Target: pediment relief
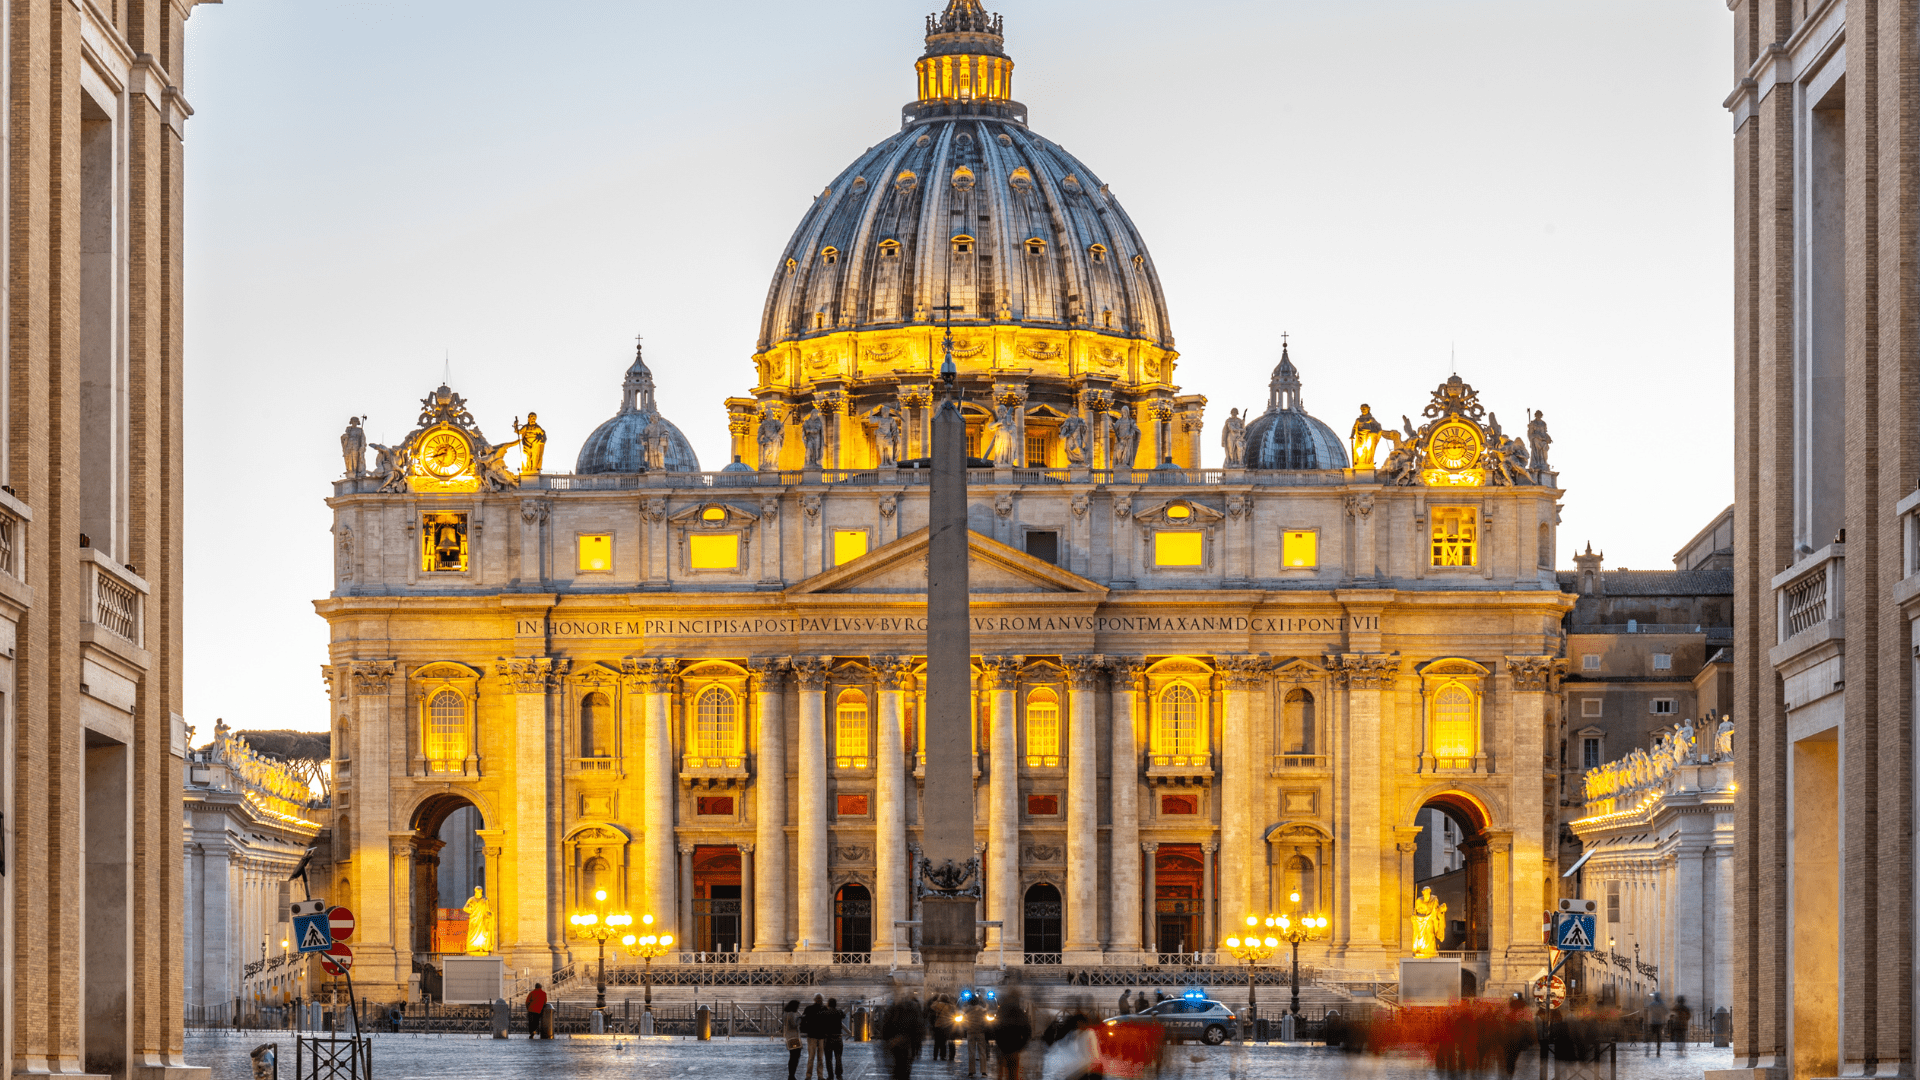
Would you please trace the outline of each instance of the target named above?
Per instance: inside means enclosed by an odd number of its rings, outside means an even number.
[[[605,684],[617,682],[623,675],[619,670],[603,663],[595,662],[581,666],[572,672],[572,678],[577,682],[587,684]]]
[[[1161,661],[1152,665],[1148,670],[1152,675],[1180,675],[1184,674],[1209,675],[1214,671],[1211,667],[1193,659],[1182,657],[1173,657]]]
[[[1225,513],[1186,499],[1177,498],[1160,500],[1134,512],[1134,519],[1143,524],[1161,524],[1175,527],[1216,524],[1225,520]]]
[[[850,593],[925,593],[927,589],[928,530],[923,528],[840,566],[816,575],[790,589],[790,595]],[[1106,587],[980,534],[969,530],[969,592],[973,594],[994,593],[1055,593],[1095,600],[1103,599],[1108,591]]]
[[[1281,681],[1298,682],[1314,681],[1326,678],[1330,674],[1324,666],[1304,658],[1290,658],[1276,664],[1272,669],[1273,675]]]
[[[448,661],[431,663],[415,669],[410,677],[420,680],[442,680],[446,681],[475,680],[481,677],[481,672],[462,663]]]
[[[735,529],[753,525],[761,519],[759,514],[743,507],[719,501],[713,501],[688,507],[668,515],[667,520],[670,524],[682,527],[706,529]]]
[[[1297,820],[1275,824],[1266,831],[1264,838],[1268,843],[1330,842],[1332,837],[1325,827],[1314,821]]]
[[[579,844],[594,843],[612,843],[623,844],[631,841],[631,837],[622,827],[608,823],[589,823],[578,826],[564,838],[566,842]]]
[[[1491,669],[1469,659],[1454,657],[1437,659],[1416,667],[1417,672],[1424,677],[1429,676],[1453,676],[1486,677],[1492,674]]]

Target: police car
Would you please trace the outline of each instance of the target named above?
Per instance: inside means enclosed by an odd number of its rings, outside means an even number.
[[[1211,1045],[1219,1045],[1225,1042],[1235,1030],[1236,1016],[1224,1003],[1206,997],[1199,990],[1190,990],[1182,996],[1157,1003],[1143,1012],[1113,1017],[1106,1024],[1156,1023],[1164,1027],[1169,1041],[1199,1040]]]

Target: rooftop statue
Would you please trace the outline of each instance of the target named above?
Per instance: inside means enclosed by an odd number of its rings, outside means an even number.
[[[1002,403],[994,406],[989,419],[981,431],[982,455],[998,466],[1017,465],[1014,433],[1016,421],[1012,405]]]
[[[1376,418],[1371,414],[1370,405],[1362,404],[1359,415],[1353,425],[1350,437],[1353,467],[1357,469],[1374,468],[1377,444],[1382,436],[1382,427]]]
[[[366,440],[361,417],[351,417],[348,426],[341,436],[341,443],[347,479],[360,479],[365,473],[365,458]]]
[[[1070,415],[1063,421],[1059,430],[1059,434],[1068,463],[1075,466],[1084,466],[1089,464],[1091,444],[1091,426],[1077,412]]]
[[[874,426],[876,447],[878,452],[879,464],[882,468],[895,466],[898,458],[901,423],[897,410],[887,404],[875,407],[869,414]]]
[[[1540,410],[1534,410],[1532,419],[1527,425],[1527,440],[1529,444],[1533,469],[1544,472],[1549,469],[1548,460],[1548,451],[1552,442],[1547,425]]]
[[[810,469],[821,469],[824,450],[824,423],[818,408],[808,410],[802,422],[802,435],[805,452],[805,468]]]
[[[537,423],[537,414],[529,411],[526,425],[521,425],[517,417],[513,420],[513,429],[518,436],[523,455],[521,476],[535,476],[541,474],[547,434]]]
[[[779,458],[785,435],[784,431],[785,425],[780,415],[782,408],[777,402],[767,404],[760,420],[756,437],[759,450],[759,466],[762,471],[776,471],[779,467]]]
[[[1136,460],[1140,438],[1140,430],[1130,409],[1121,409],[1116,416],[1111,432],[1114,443],[1114,454],[1110,467],[1117,470],[1132,469]]]
[[[1225,453],[1224,467],[1232,469],[1243,468],[1246,448],[1245,422],[1241,418],[1237,409],[1231,409],[1229,418],[1223,425],[1221,442]]]

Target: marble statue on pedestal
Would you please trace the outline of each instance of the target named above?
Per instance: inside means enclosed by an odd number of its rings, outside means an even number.
[[[341,436],[341,443],[347,479],[358,479],[365,475],[365,459],[366,439],[361,417],[351,417],[348,426]]]
[[[1224,468],[1232,469],[1243,468],[1246,449],[1245,423],[1237,409],[1232,409],[1222,428],[1222,445],[1225,452]]]
[[[1413,955],[1417,958],[1429,958],[1437,956],[1438,946],[1445,940],[1445,922],[1447,905],[1439,901],[1433,894],[1432,887],[1423,887],[1421,895],[1414,901],[1412,918],[1413,930]]]

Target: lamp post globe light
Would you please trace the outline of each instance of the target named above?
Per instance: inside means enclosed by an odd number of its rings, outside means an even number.
[[[622,948],[631,956],[642,958],[644,962],[644,998],[645,1012],[650,1021],[652,1003],[650,966],[653,958],[663,955],[671,949],[674,939],[671,934],[655,934],[650,932],[655,918],[650,914],[642,914],[641,919],[641,934],[626,934],[622,939]]]
[[[1276,921],[1279,937],[1292,944],[1291,1013],[1297,1018],[1300,1012],[1299,985],[1299,946],[1302,941],[1315,940],[1324,937],[1330,925],[1329,917],[1313,913],[1303,915],[1279,916]],[[1297,911],[1302,895],[1297,891],[1290,893],[1289,899]]]
[[[1270,958],[1281,942],[1274,935],[1283,917],[1269,915],[1264,917],[1250,914],[1245,919],[1247,929],[1244,936],[1229,936],[1223,940],[1223,945],[1234,957],[1248,961],[1248,976],[1247,1037],[1251,1039],[1253,1025],[1257,1019],[1255,965],[1260,961]]]
[[[607,939],[623,931],[632,924],[632,916],[623,912],[607,912],[607,891],[598,889],[594,894],[595,906],[594,910],[578,912],[568,918],[575,938],[596,941],[598,952],[596,1010],[604,1011],[606,1003],[605,960],[605,946]]]

